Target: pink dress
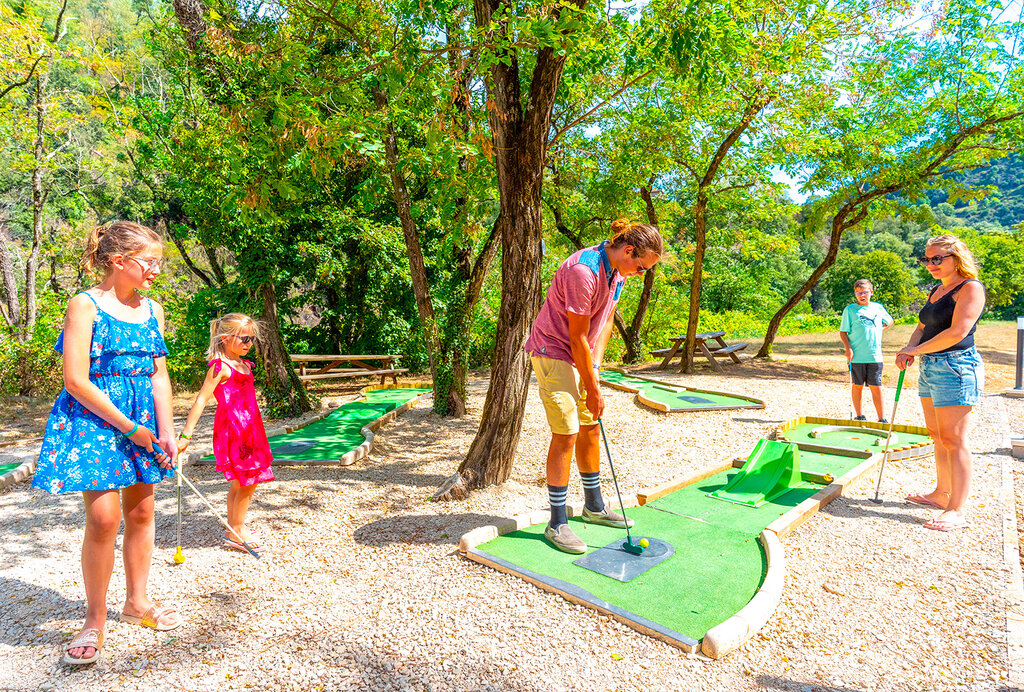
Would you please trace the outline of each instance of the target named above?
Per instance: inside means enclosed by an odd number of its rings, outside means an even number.
[[[275,479],[271,467],[272,455],[257,402],[252,372],[253,364],[247,360],[243,361],[250,367],[250,374],[242,374],[220,359],[216,359],[209,363],[218,374],[223,366],[230,370],[230,376],[216,387],[215,394],[218,403],[214,423],[213,447],[216,460],[216,468],[224,474],[227,480],[237,480],[243,487]]]

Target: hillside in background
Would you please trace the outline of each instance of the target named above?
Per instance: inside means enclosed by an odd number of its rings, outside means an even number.
[[[1008,231],[1015,225],[1024,223],[1024,162],[1019,155],[1012,154],[1001,159],[994,160],[991,166],[955,174],[955,178],[972,186],[992,186],[997,189],[976,201],[957,200],[951,204],[954,213],[943,215],[951,216],[962,225],[973,227],[980,231],[993,230],[988,224],[999,226]],[[930,204],[937,210],[936,218],[949,209],[939,206],[949,201],[945,192],[936,191],[928,193]]]

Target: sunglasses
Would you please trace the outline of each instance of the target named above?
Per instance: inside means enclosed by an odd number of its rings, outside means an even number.
[[[871,291],[859,291],[854,293],[855,296],[866,296],[871,294]]]
[[[927,266],[929,263],[938,267],[947,258],[956,256],[952,254],[947,255],[938,255],[931,257],[918,257],[918,262],[923,266]]]
[[[252,343],[256,340],[256,336],[248,336],[230,335],[237,339],[243,344],[248,345]]]
[[[642,274],[650,270],[653,266],[648,267],[644,267],[641,263],[640,259],[634,255],[634,258],[637,263],[637,274]]]
[[[138,263],[143,270],[147,273],[160,271],[162,264],[162,259],[155,259],[147,261],[141,259],[135,256],[130,256],[131,259]]]

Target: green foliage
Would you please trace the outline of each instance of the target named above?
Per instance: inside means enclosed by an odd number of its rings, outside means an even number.
[[[909,311],[915,312],[927,295],[917,287],[915,274],[906,266],[904,258],[885,250],[873,250],[863,255],[855,255],[843,249],[823,281],[823,288],[828,296],[832,309],[840,312],[853,301],[853,282],[862,278],[870,279],[874,286],[873,302],[881,303],[894,318],[902,316]]]
[[[38,321],[30,339],[22,344],[10,337],[9,332],[0,331],[0,395],[8,396],[13,395],[54,396],[63,388],[62,356],[53,349],[62,330],[66,300],[48,292],[40,296]]]

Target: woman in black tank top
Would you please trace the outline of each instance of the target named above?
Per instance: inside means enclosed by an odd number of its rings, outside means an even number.
[[[973,342],[976,326],[985,306],[985,290],[977,278],[978,273],[976,261],[964,242],[952,235],[942,235],[929,240],[921,262],[940,283],[933,289],[919,314],[919,323],[906,346],[897,354],[896,365],[902,371],[916,359],[920,359],[919,393],[927,426],[934,444],[936,465],[936,488],[929,493],[911,493],[906,498],[908,502],[941,510],[940,514],[924,524],[926,528],[944,531],[959,529],[970,525],[963,513],[963,506],[968,495],[971,475],[971,459],[966,439],[970,411],[979,401],[984,381],[984,367]]]

